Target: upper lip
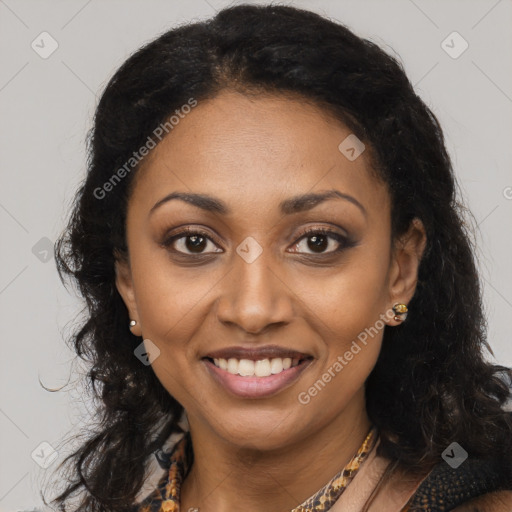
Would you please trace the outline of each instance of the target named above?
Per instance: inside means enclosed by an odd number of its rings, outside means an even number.
[[[209,352],[204,358],[221,359],[228,359],[232,358],[239,359],[257,360],[277,358],[299,358],[297,359],[311,358],[311,355],[292,349],[275,345],[268,345],[257,348],[247,348],[240,346],[228,347],[211,352]]]

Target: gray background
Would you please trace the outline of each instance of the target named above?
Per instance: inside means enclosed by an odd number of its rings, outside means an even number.
[[[62,341],[70,334],[81,307],[75,295],[65,290],[58,278],[50,248],[64,225],[74,191],[85,170],[84,138],[91,122],[98,96],[115,69],[139,46],[177,23],[208,17],[230,2],[219,0],[156,1],[126,0],[0,0],[0,40],[2,49],[0,71],[0,144],[1,156],[0,218],[1,234],[0,269],[1,361],[0,384],[0,512],[27,510],[40,506],[39,489],[50,479],[52,471],[72,447],[60,445],[69,430],[83,427],[90,406],[80,382],[84,367],[73,363],[73,354]],[[387,0],[306,0],[287,3],[317,11],[345,23],[360,36],[369,38],[400,58],[418,92],[440,119],[464,198],[474,214],[490,339],[497,362],[512,366],[510,335],[512,311],[512,272],[510,262],[512,206],[512,1],[494,0]],[[448,55],[440,44],[455,30],[470,44],[467,50],[455,59]],[[34,461],[47,459],[48,449],[44,441],[59,451],[56,461],[45,470]],[[30,46],[38,44],[40,53],[51,48],[49,37],[39,35],[46,30],[57,43],[59,48],[45,60]],[[447,41],[452,53],[461,51],[463,41],[452,36]],[[37,379],[50,389],[70,383],[60,392],[46,392]]]

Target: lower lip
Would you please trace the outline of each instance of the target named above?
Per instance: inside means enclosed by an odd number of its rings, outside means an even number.
[[[304,360],[296,366],[283,371],[279,373],[264,377],[246,377],[232,374],[218,367],[208,359],[203,359],[207,369],[213,377],[230,392],[238,397],[247,398],[263,398],[271,396],[287,388],[293,384],[307,367],[312,363],[311,359]]]

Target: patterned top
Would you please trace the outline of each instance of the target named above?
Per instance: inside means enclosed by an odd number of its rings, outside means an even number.
[[[468,458],[461,466],[452,467],[444,461],[435,466],[401,512],[416,512],[427,511],[446,512],[466,503],[472,499],[491,493],[506,490],[512,490],[512,480],[506,475],[510,473],[495,459],[488,459]],[[512,503],[510,503],[509,511],[512,511]],[[475,508],[467,510],[485,510]],[[488,512],[492,509],[485,508]]]
[[[180,512],[180,496],[181,486],[189,471],[193,460],[190,432],[186,432],[184,436],[177,442],[170,454],[156,453],[162,467],[169,467],[168,471],[158,484],[157,489],[134,508],[132,512]],[[372,427],[357,452],[343,469],[338,472],[324,487],[290,512],[327,512],[340,496],[356,474],[377,441],[377,433],[376,428]]]

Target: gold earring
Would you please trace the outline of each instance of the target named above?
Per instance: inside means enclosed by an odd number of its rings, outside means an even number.
[[[392,308],[395,314],[394,319],[396,321],[404,321],[407,317],[407,315],[408,309],[406,305],[402,303],[396,303]]]

